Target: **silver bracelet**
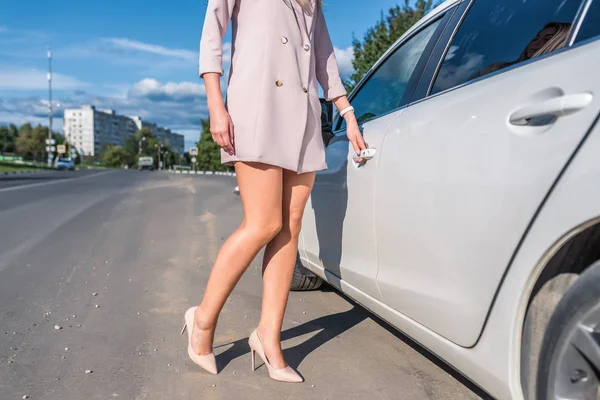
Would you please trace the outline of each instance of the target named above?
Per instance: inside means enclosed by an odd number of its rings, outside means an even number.
[[[351,111],[354,111],[354,107],[352,106],[350,106],[344,109],[340,112],[340,117],[342,117],[346,114]]]

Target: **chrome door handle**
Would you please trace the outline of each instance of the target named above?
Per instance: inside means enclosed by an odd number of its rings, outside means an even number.
[[[359,153],[357,157],[362,159],[365,161],[370,160],[374,158],[376,154],[376,149],[374,148],[367,148],[369,149],[361,150]]]
[[[554,98],[519,109],[510,115],[509,121],[512,125],[521,126],[529,125],[532,119],[547,116],[553,116],[557,118],[569,115],[581,110],[591,103],[593,96],[591,93],[578,93]]]

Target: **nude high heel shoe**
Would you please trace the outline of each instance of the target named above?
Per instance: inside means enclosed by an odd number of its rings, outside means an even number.
[[[211,353],[207,355],[199,355],[195,353],[192,348],[191,341],[194,325],[195,327],[195,311],[197,307],[192,307],[187,310],[184,316],[185,322],[180,335],[183,335],[187,327],[188,335],[188,345],[187,349],[190,359],[196,364],[208,372],[215,375],[218,373],[214,353]]]
[[[259,337],[255,329],[250,336],[249,341],[251,352],[252,371],[255,371],[255,353],[259,354],[267,368],[270,378],[277,381],[293,383],[299,383],[305,381],[302,377],[288,365],[285,368],[277,369],[271,366],[265,354]]]

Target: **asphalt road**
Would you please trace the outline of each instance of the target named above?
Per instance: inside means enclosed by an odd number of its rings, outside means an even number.
[[[220,375],[213,376],[203,372],[186,357],[186,339],[179,335],[185,309],[199,302],[214,258],[225,237],[235,229],[242,215],[238,197],[233,194],[236,178],[225,176],[190,176],[138,171],[82,171],[45,174],[36,178],[0,180],[0,399],[123,399],[445,399],[478,399],[479,392],[433,357],[346,298],[329,289],[291,294],[283,333],[286,359],[307,379],[303,384],[286,384],[270,381],[264,366],[251,373],[247,337],[258,321],[260,306],[260,262],[253,263],[230,298],[220,318],[215,344]]]

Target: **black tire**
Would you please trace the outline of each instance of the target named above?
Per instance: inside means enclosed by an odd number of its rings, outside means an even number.
[[[564,398],[568,394],[569,398],[596,400],[600,394],[600,261],[597,261],[582,273],[580,277],[570,286],[557,306],[549,322],[544,336],[539,359],[539,366],[536,389],[537,399],[551,399]]]
[[[569,288],[577,279],[579,275],[572,273],[564,273],[554,277],[544,284],[540,290],[536,293],[531,302],[527,311],[524,323],[521,351],[521,381],[524,394],[526,399],[531,400],[535,400],[539,360],[543,339],[550,320],[556,307]]]
[[[302,265],[298,257],[297,258],[296,263],[291,286],[291,291],[306,291],[318,289],[323,283],[322,279],[314,274],[309,270]]]

